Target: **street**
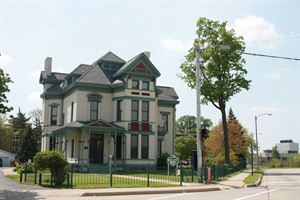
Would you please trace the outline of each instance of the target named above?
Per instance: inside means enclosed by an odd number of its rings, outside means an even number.
[[[155,200],[183,200],[181,199],[190,200],[235,200],[300,200],[300,169],[267,169],[262,181],[261,186],[257,187],[236,189],[224,189],[220,191],[195,193],[178,193],[172,194],[168,193],[162,194],[138,195],[110,196],[81,197],[67,194],[63,197],[61,196],[57,197],[54,195],[48,196],[41,193],[37,194],[35,191],[36,187],[30,187],[26,186],[26,190],[19,190],[20,186],[18,186],[18,189],[13,190],[13,185],[9,184],[7,186],[3,185],[3,179],[1,176],[1,191],[0,200],[5,199],[11,200],[18,199],[40,199],[63,200],[61,199],[70,200],[95,200],[93,199],[110,200],[114,199],[117,200]],[[52,193],[56,193],[54,189]]]

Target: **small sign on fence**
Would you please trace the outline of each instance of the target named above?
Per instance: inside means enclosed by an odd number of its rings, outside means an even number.
[[[67,159],[68,163],[73,164],[78,164],[78,159],[76,158],[69,158]]]

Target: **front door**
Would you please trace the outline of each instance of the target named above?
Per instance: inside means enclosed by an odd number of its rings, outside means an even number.
[[[89,157],[90,163],[96,163],[101,164],[103,163],[103,159],[104,135],[102,134],[91,134],[90,137],[90,144]]]

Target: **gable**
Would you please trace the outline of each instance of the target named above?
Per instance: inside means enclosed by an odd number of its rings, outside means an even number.
[[[112,77],[116,78],[127,74],[142,74],[150,76],[159,77],[160,75],[160,73],[145,54],[146,53],[141,53],[133,58],[123,65],[121,69],[117,71],[115,75]]]
[[[136,73],[150,74],[150,73],[144,64],[142,62],[140,63],[133,68],[133,70],[131,70],[131,72]]]

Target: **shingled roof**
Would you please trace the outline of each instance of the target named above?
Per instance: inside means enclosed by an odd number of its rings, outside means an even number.
[[[127,62],[125,61],[121,58],[112,52],[110,51],[108,52],[96,61],[96,62],[103,61],[107,61],[112,62],[121,63],[123,64]]]

